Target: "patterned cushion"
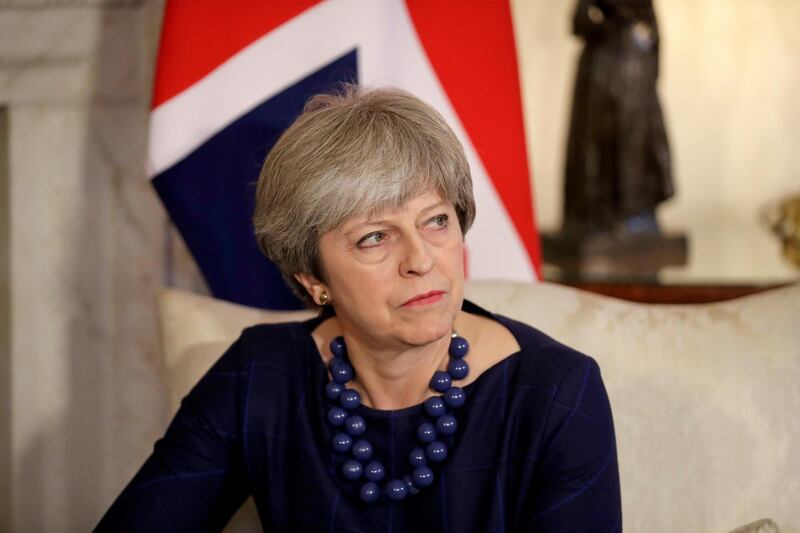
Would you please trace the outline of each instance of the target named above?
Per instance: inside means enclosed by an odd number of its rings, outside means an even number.
[[[625,529],[632,531],[729,531],[760,516],[771,516],[786,532],[800,529],[800,415],[800,284],[727,302],[702,305],[645,305],[626,302],[548,283],[474,282],[467,285],[466,297],[491,310],[523,321],[594,357],[600,365],[614,412],[618,444]],[[257,310],[179,291],[164,290],[160,301],[168,382],[173,407],[245,326],[256,323],[306,319],[308,312],[279,313]]]
[[[621,301],[550,284],[520,288],[516,283],[471,285],[468,296],[487,307],[535,325],[557,339],[593,356],[600,364],[614,412],[619,454],[624,524],[631,531],[727,531],[761,516],[771,516],[783,529],[800,528],[800,406],[800,285],[722,303],[701,305],[644,305]]]

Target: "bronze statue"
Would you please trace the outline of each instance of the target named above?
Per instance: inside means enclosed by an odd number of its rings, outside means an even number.
[[[578,0],[573,22],[573,32],[585,41],[577,72],[567,152],[563,236],[575,239],[601,234],[624,238],[628,234],[657,236],[660,232],[655,215],[655,206],[673,195],[669,147],[656,88],[659,69],[659,34],[652,0]]]

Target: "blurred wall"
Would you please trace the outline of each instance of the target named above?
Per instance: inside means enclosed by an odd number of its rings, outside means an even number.
[[[800,31],[800,3],[795,0],[655,0],[662,39],[660,93],[673,152],[676,197],[663,205],[659,212],[666,227],[682,229],[698,224],[755,223],[759,207],[784,194],[800,191]],[[574,74],[581,43],[570,34],[575,1],[512,0],[524,95],[529,152],[532,162],[535,203],[540,229],[555,230],[561,223],[563,169]]]
[[[10,374],[11,417],[1,436],[11,442],[0,472],[6,504],[0,531],[89,531],[164,429],[165,412],[159,379],[158,334],[154,308],[156,288],[164,283],[166,223],[162,208],[144,177],[144,153],[153,56],[161,8],[154,1],[68,1],[6,0],[0,4],[0,106],[6,106],[8,159],[7,210],[10,302],[8,367]]]

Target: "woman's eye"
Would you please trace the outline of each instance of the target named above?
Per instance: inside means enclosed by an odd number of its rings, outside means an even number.
[[[378,245],[388,237],[385,232],[375,232],[365,236],[361,239],[357,243],[359,247],[366,248],[373,247]]]
[[[448,219],[448,215],[442,214],[431,219],[430,222],[433,226],[438,228],[442,228],[447,226]]]

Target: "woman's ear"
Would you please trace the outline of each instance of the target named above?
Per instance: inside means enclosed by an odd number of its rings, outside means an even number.
[[[315,303],[320,306],[323,306],[330,301],[330,296],[328,292],[327,287],[314,276],[307,273],[298,273],[293,276],[306,290]]]

